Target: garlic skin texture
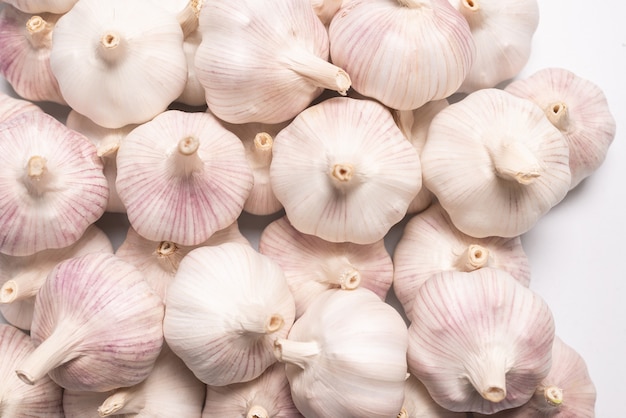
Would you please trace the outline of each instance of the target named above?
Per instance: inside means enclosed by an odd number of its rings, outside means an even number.
[[[167,344],[185,363],[201,381],[209,385],[220,386],[252,380],[257,377],[268,367],[276,362],[273,352],[274,341],[278,338],[285,338],[295,318],[295,305],[281,269],[273,260],[259,253],[250,246],[236,243],[225,243],[217,246],[198,248],[188,253],[181,262],[175,277],[169,286],[165,301],[167,308],[163,326]]]
[[[0,201],[0,252],[11,256],[24,256],[48,249],[68,247],[77,241],[90,225],[100,218],[105,209],[108,196],[108,188],[101,161],[97,156],[95,147],[82,135],[66,127],[52,116],[40,111],[32,111],[15,117],[0,126],[0,192],[4,196]]]
[[[466,412],[454,412],[443,408],[431,398],[425,386],[413,375],[409,375],[405,382],[405,399],[401,411],[396,418],[467,418]]]
[[[549,372],[552,357],[551,350],[554,338],[554,320],[547,304],[531,290],[521,285],[506,272],[489,267],[469,272],[448,271],[433,275],[419,289],[414,300],[413,319],[409,327],[409,347],[407,355],[409,370],[425,385],[433,399],[443,407],[452,411],[492,414],[505,409],[520,406],[531,398],[536,388]]]
[[[384,418],[395,416],[400,412],[404,398],[404,383],[407,376],[406,354],[407,350],[407,329],[403,319],[395,309],[369,290],[361,288],[348,292],[337,289],[330,289],[319,295],[302,316],[297,319],[290,331],[288,339],[279,339],[276,343],[276,355],[279,361],[286,363],[286,372],[291,388],[292,398],[299,411],[307,418],[328,418],[332,417],[355,418],[359,417]]]
[[[34,350],[33,346],[27,334],[8,324],[0,324],[0,365],[0,416],[15,418],[64,418],[62,403],[63,392],[61,387],[56,384],[47,376],[33,386],[27,385],[20,381],[15,373],[15,367]]]
[[[530,280],[530,267],[528,258],[522,246],[520,237],[508,238],[494,237],[474,238],[463,233],[456,228],[439,203],[435,202],[426,210],[414,216],[407,222],[394,251],[394,268],[393,287],[396,295],[401,303],[408,318],[411,319],[414,299],[419,287],[433,275],[443,271],[462,271],[467,272],[487,267],[499,269],[507,272],[523,285],[528,287]]]
[[[57,264],[42,286],[36,299],[31,334],[36,349],[16,366],[16,372],[22,381],[28,384],[36,383],[47,375],[66,390],[105,392],[120,387],[133,386],[144,380],[150,373],[163,345],[163,335],[162,322],[164,314],[164,304],[147,284],[142,274],[135,268],[112,254],[98,253],[73,258]],[[111,318],[115,318],[115,327],[110,326]]]
[[[71,9],[78,0],[3,0],[3,3],[9,4],[26,13],[38,13],[47,12],[59,14],[63,14]]]
[[[31,111],[43,111],[40,107],[29,101],[13,97],[9,95],[4,93],[0,93],[0,123],[3,123],[9,120],[18,115]]]
[[[396,125],[390,112],[376,101],[339,97],[325,100],[302,111],[275,139],[270,174],[270,180],[276,196],[281,202],[292,225],[302,233],[314,235],[331,242],[351,242],[359,244],[371,244],[383,238],[390,228],[404,217],[409,204],[421,188],[421,166],[418,154]]]
[[[211,112],[224,121],[237,124],[255,122],[274,124],[286,121],[293,118],[326,89],[335,90],[344,95],[351,86],[350,76],[340,68],[328,62],[329,52],[329,41],[325,27],[313,10],[310,0],[280,0],[224,2],[217,0],[207,0],[201,9],[199,30],[202,34],[203,40],[196,53],[195,65],[197,75],[206,92],[206,101]]]
[[[123,0],[112,0],[104,2],[97,0],[82,0],[59,19],[53,33],[50,60],[52,70],[57,79],[63,96],[70,107],[89,118],[97,124],[107,128],[119,128],[126,125],[146,122],[165,110],[183,91],[187,78],[187,65],[183,47],[183,32],[175,16],[162,7],[156,7],[152,0],[137,0],[130,2]]]
[[[500,83],[513,78],[522,70],[530,57],[532,40],[539,23],[539,9],[538,0],[448,0],[464,16],[469,25],[476,48],[475,58],[470,70],[458,91],[464,93],[470,93],[479,89],[495,87]]]
[[[303,418],[295,406],[291,397],[289,383],[286,376],[284,364],[276,363],[267,368],[260,376],[251,381],[224,386],[207,386],[206,397],[202,418],[242,417],[249,418]]]
[[[350,291],[360,287],[367,288],[379,296],[384,301],[393,280],[393,266],[391,258],[385,247],[383,239],[371,244],[362,245],[350,243],[331,243],[312,235],[302,234],[291,225],[285,216],[268,225],[262,232],[259,242],[259,251],[277,262],[284,272],[290,290],[294,297],[296,305],[296,317],[300,317],[316,297],[327,289],[338,288]]]
[[[346,70],[352,79],[354,89],[362,95],[373,98],[393,109],[404,110],[413,110],[430,101],[446,98],[457,91],[470,69],[474,58],[475,49],[469,26],[461,14],[451,6],[448,0],[377,0],[373,1],[346,1],[331,21],[329,28],[330,50],[332,62]]]
[[[601,88],[594,83],[579,76],[568,70],[560,68],[545,68],[524,79],[517,80],[508,85],[504,90],[512,94],[532,101],[542,109],[551,123],[563,133],[569,145],[569,166],[572,174],[570,190],[577,186],[583,179],[591,175],[603,162],[616,133],[616,121],[610,110],[607,100]]]
[[[491,88],[477,91],[440,111],[431,123],[421,157],[424,185],[431,190],[450,217],[454,225],[465,234],[479,238],[491,236],[514,237],[525,233],[546,213],[564,198],[568,191],[571,177],[568,163],[569,153],[567,142],[559,130],[548,121],[542,111],[531,102],[498,89]]]

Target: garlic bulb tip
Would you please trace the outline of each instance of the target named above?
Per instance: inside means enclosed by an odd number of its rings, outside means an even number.
[[[493,386],[488,388],[481,394],[483,398],[491,402],[497,403],[500,402],[506,398],[506,392],[505,388],[501,387],[497,387]]]
[[[31,157],[28,161],[28,165],[27,169],[29,178],[39,180],[46,170],[46,158],[36,155]]]
[[[547,402],[551,405],[557,407],[563,403],[563,390],[556,386],[549,386],[544,389],[544,395]]]
[[[246,418],[270,418],[270,416],[267,410],[261,406],[257,405],[253,405],[249,410],[246,416]]]
[[[181,154],[186,155],[191,155],[195,153],[198,149],[200,144],[199,140],[195,137],[192,136],[188,136],[179,141],[178,145],[178,149]]]

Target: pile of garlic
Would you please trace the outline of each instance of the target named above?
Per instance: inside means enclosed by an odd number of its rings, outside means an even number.
[[[7,0],[0,11],[0,72],[17,94],[0,98],[0,311],[8,324],[0,324],[0,416],[93,417],[406,417],[594,417],[595,391],[582,358],[557,336],[549,306],[530,287],[530,268],[519,238],[603,162],[615,134],[615,122],[599,87],[562,68],[549,68],[512,82],[529,58],[531,39],[540,19],[536,0],[243,0],[235,2],[212,0],[55,0]],[[106,212],[119,214],[129,225],[124,242],[117,249],[96,223]],[[255,249],[238,228],[241,213],[271,216]],[[392,255],[385,247],[385,238],[397,224],[405,229]],[[66,116],[60,122],[37,105],[55,102]],[[396,310],[385,300],[392,289],[402,305]]]

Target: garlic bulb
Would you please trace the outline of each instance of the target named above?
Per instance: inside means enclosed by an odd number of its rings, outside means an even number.
[[[352,79],[354,89],[363,95],[374,98],[391,108],[402,110],[413,110],[430,101],[446,98],[457,91],[470,69],[474,58],[475,49],[469,26],[461,14],[451,6],[448,0],[374,0],[370,1],[346,1],[330,23],[329,34],[332,62],[346,70]]]
[[[102,164],[96,153],[95,147],[83,136],[68,128],[51,116],[41,111],[34,111],[19,115],[4,123],[0,128],[0,193],[3,197],[0,201],[0,252],[8,255],[19,256],[31,255],[42,250],[66,247],[77,241],[91,224],[95,222],[104,212],[108,196],[107,182],[102,170]]]
[[[47,376],[43,378],[33,386],[27,385],[20,381],[15,373],[15,366],[33,351],[33,347],[27,334],[10,325],[0,324],[0,365],[0,416],[4,417],[19,418],[45,417],[50,418],[63,418],[62,398],[63,394],[62,389]]]
[[[119,128],[126,125],[146,122],[167,108],[182,92],[187,78],[187,66],[183,47],[183,33],[175,15],[150,0],[111,0],[104,2],[97,0],[82,0],[59,19],[54,31],[50,63],[66,102],[75,110],[101,126],[109,128]]]
[[[344,0],[311,0],[311,3],[315,12],[315,13],[325,26],[328,26],[334,16],[341,7]]]
[[[120,387],[133,386],[144,380],[150,374],[163,343],[162,321],[164,314],[164,305],[160,298],[153,292],[137,269],[112,254],[99,253],[80,256],[59,263],[48,276],[36,299],[31,334],[36,349],[19,363],[16,372],[22,381],[29,384],[37,383],[47,374],[63,388],[71,390],[104,392]],[[111,318],[115,318],[115,326],[111,326]]]
[[[555,331],[553,318],[548,306],[536,293],[520,284],[506,272],[491,268],[483,268],[472,272],[445,271],[434,275],[419,288],[414,301],[413,320],[409,328],[409,347],[407,355],[409,370],[425,385],[433,399],[443,407],[452,411],[490,414],[509,408],[520,406],[531,398],[537,386],[547,375],[551,366],[551,350]]]
[[[0,74],[5,77],[17,94],[26,99],[36,101],[48,101],[65,104],[56,79],[51,69],[49,60],[52,34],[59,15],[47,13],[39,15],[32,15],[21,11],[11,6],[5,5],[0,12]]]
[[[248,382],[240,383],[224,386],[207,386],[206,397],[202,418],[242,417],[249,418],[303,418],[295,406],[291,397],[289,384],[285,372],[285,366],[280,363],[275,363],[267,368],[259,377]]]
[[[201,247],[189,252],[181,262],[175,277],[169,286],[166,297],[167,308],[164,323],[164,332],[167,343],[201,381],[209,385],[220,386],[252,380],[276,361],[273,352],[273,344],[276,339],[286,337],[295,315],[295,304],[280,267],[269,258],[256,252],[251,246],[237,243],[226,243],[217,246]]]
[[[550,122],[560,130],[566,138],[569,145],[569,165],[572,177],[570,189],[574,188],[585,178],[592,174],[604,161],[609,147],[613,141],[616,133],[616,122],[609,108],[607,100],[601,88],[596,84],[562,68],[546,68],[536,72],[527,78],[517,80],[508,85],[505,90],[510,93],[530,100],[536,104],[544,111]]]
[[[56,264],[70,258],[92,253],[113,253],[113,247],[107,235],[95,225],[91,225],[77,242],[67,247],[56,249],[44,250],[29,256],[7,256],[0,253],[0,312],[8,322],[24,330],[29,330],[32,322],[35,298],[38,291],[43,284],[49,272],[54,268]]]
[[[443,408],[432,399],[424,385],[414,376],[410,375],[405,382],[405,397],[402,409],[396,418],[467,418],[466,412],[454,412]]]
[[[296,317],[301,316],[317,295],[331,288],[353,290],[359,287],[367,288],[384,300],[391,285],[393,277],[393,267],[391,258],[385,247],[383,239],[371,244],[363,245],[348,243],[331,243],[312,235],[302,234],[291,225],[285,216],[271,223],[263,230],[259,242],[259,251],[277,262],[283,270],[296,304]]]
[[[186,112],[171,109],[136,128],[123,140],[118,151],[116,189],[127,211],[131,226],[142,236],[153,241],[170,241],[187,246],[196,245],[206,240],[215,232],[232,224],[240,214],[253,183],[253,176],[246,160],[243,146],[236,136],[222,127],[214,116],[205,112]]]
[[[351,242],[359,244],[370,244],[382,239],[392,226],[403,218],[409,204],[421,188],[421,167],[418,154],[396,125],[390,112],[382,105],[374,101],[340,97],[329,99],[308,108],[300,113],[275,139],[273,159],[270,168],[270,178],[275,195],[283,205],[287,216],[294,227],[302,233],[314,235],[331,242]]]
[[[319,295],[302,316],[297,319],[290,331],[288,339],[279,339],[276,343],[276,354],[280,362],[286,363],[286,372],[291,388],[292,398],[299,411],[307,418],[338,417],[347,418],[365,417],[376,418],[388,418],[397,415],[401,410],[404,398],[404,383],[407,371],[406,357],[407,345],[407,329],[403,319],[396,310],[368,289],[359,288],[349,292],[336,289],[330,289]]]
[[[413,302],[419,287],[434,274],[443,271],[473,271],[480,268],[489,267],[496,268],[507,272],[523,285],[528,287],[530,280],[530,265],[521,243],[520,237],[509,238],[489,237],[478,239],[467,235],[458,230],[451,222],[448,216],[436,201],[431,207],[411,218],[406,225],[394,251],[394,270],[393,287],[396,295],[401,303],[408,318],[412,316]]]
[[[3,3],[7,3],[24,12],[29,13],[38,13],[47,12],[59,14],[63,14],[71,9],[78,0],[3,0]]]
[[[25,113],[31,111],[42,111],[42,109],[33,103],[29,101],[16,98],[0,92],[0,123],[3,123],[16,116],[20,114]]]
[[[205,90],[197,75],[195,65],[195,58],[198,48],[202,41],[202,35],[200,31],[196,30],[184,37],[183,48],[186,57],[188,74],[185,86],[179,97],[174,101],[190,106],[206,106]]]
[[[328,62],[329,44],[326,29],[314,12],[310,0],[267,0],[262,2],[255,0],[243,0],[236,2],[225,2],[217,0],[207,0],[201,10],[199,30],[202,34],[203,40],[196,53],[196,73],[206,92],[206,99],[209,109],[219,118],[230,123],[260,122],[274,124],[292,119],[325,89],[336,90],[345,95],[351,84],[349,75],[340,68]]]
[[[433,192],[457,228],[468,235],[480,238],[491,236],[512,237],[518,236],[529,230],[537,220],[563,199],[569,189],[570,179],[567,142],[563,136],[545,117],[542,111],[531,102],[498,89],[491,88],[479,90],[440,111],[431,123],[428,133],[428,138],[421,154],[424,185]]]
[[[476,52],[473,64],[458,92],[470,93],[480,89],[494,87],[504,81],[514,78],[526,64],[530,56],[532,39],[539,22],[539,9],[538,0],[449,0],[452,5],[464,16],[468,23],[476,46]]]

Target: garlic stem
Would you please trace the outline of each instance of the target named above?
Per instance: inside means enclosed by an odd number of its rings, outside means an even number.
[[[43,283],[44,276],[38,271],[32,272],[31,271],[18,275],[4,283],[0,289],[0,303],[4,303],[6,304],[34,297]]]
[[[361,275],[357,268],[351,264],[347,257],[343,256],[339,256],[335,257],[331,257],[327,259],[323,266],[324,276],[321,280],[322,282],[339,286],[345,290],[351,290],[355,289],[360,285],[361,279]]]
[[[50,24],[40,16],[35,15],[30,17],[26,24],[26,28],[29,35],[29,40],[34,49],[39,49],[50,48],[52,43],[51,37],[54,25]]]
[[[400,412],[397,416],[396,418],[409,418],[409,416],[407,410],[403,407]]]
[[[472,11],[476,11],[480,9],[479,2],[478,0],[462,0],[461,3],[463,7],[463,9],[466,9]]]
[[[490,351],[484,352],[484,356],[475,359],[474,367],[467,367],[468,377],[469,381],[480,395],[485,399],[491,402],[498,403],[506,398],[506,374],[507,370],[505,353],[501,350],[496,349]]]
[[[251,147],[252,153],[251,153],[253,160],[257,163],[262,167],[267,167],[271,164],[272,157],[273,141],[274,143],[273,137],[269,134],[265,132],[261,132],[256,134],[253,143],[253,147]]]
[[[254,406],[251,406],[247,413],[246,418],[270,418],[270,416],[267,410],[261,406],[257,405],[252,405]]]
[[[177,151],[172,154],[171,166],[173,167],[173,175],[181,177],[188,177],[193,173],[202,170],[204,164],[198,153],[200,143],[199,139],[193,136],[188,136],[178,141]]]
[[[522,142],[513,140],[514,141],[505,141],[496,149],[491,151],[491,156],[497,175],[503,179],[516,182],[522,185],[526,185],[530,184],[541,175],[541,165],[531,150]]]
[[[544,389],[544,396],[548,404],[552,406],[557,407],[563,403],[563,391],[560,387],[556,386],[549,386]]]
[[[562,102],[557,102],[549,105],[544,111],[547,117],[553,125],[561,131],[567,131],[569,126],[570,120],[568,107],[566,103]]]
[[[33,195],[43,195],[48,189],[50,177],[48,173],[47,161],[44,157],[37,155],[30,157],[27,163],[26,172],[27,176],[26,181],[26,185],[29,191]]]
[[[488,263],[490,254],[488,249],[480,245],[476,244],[470,244],[461,255],[458,260],[457,266],[461,271],[470,272],[486,266]]]
[[[120,144],[119,140],[108,140],[110,141],[105,141],[97,145],[97,153],[98,157],[102,157],[111,156],[119,149]]]
[[[101,404],[98,408],[98,415],[101,417],[105,417],[114,415],[139,414],[145,405],[145,400],[142,391],[137,389],[137,387],[144,387],[140,385],[135,387],[118,389]]]
[[[167,269],[173,272],[177,270],[181,260],[182,260],[182,255],[180,251],[178,246],[174,243],[170,241],[161,241],[158,245],[155,251],[157,258]]]
[[[291,53],[287,55],[287,64],[290,69],[309,80],[314,86],[339,92],[342,95],[346,95],[351,85],[351,80],[348,74],[344,70],[317,56],[308,52],[294,49]]]
[[[203,5],[204,0],[190,0],[182,11],[177,15],[177,19],[180,25],[184,35],[184,38],[186,38],[192,33],[198,29],[199,23],[199,19],[200,11]]]
[[[274,313],[270,315],[266,316],[258,314],[258,309],[252,305],[247,307],[242,307],[240,317],[235,319],[238,321],[241,332],[245,334],[251,334],[264,335],[276,332],[284,326],[284,318],[278,313]]]
[[[113,64],[119,61],[123,56],[126,50],[125,42],[121,35],[115,31],[107,31],[101,36],[100,41],[99,55],[106,63]]]
[[[294,341],[286,339],[277,339],[275,342],[275,355],[278,361],[295,365],[303,369],[306,367],[320,355],[321,351],[318,343],[314,341]]]

